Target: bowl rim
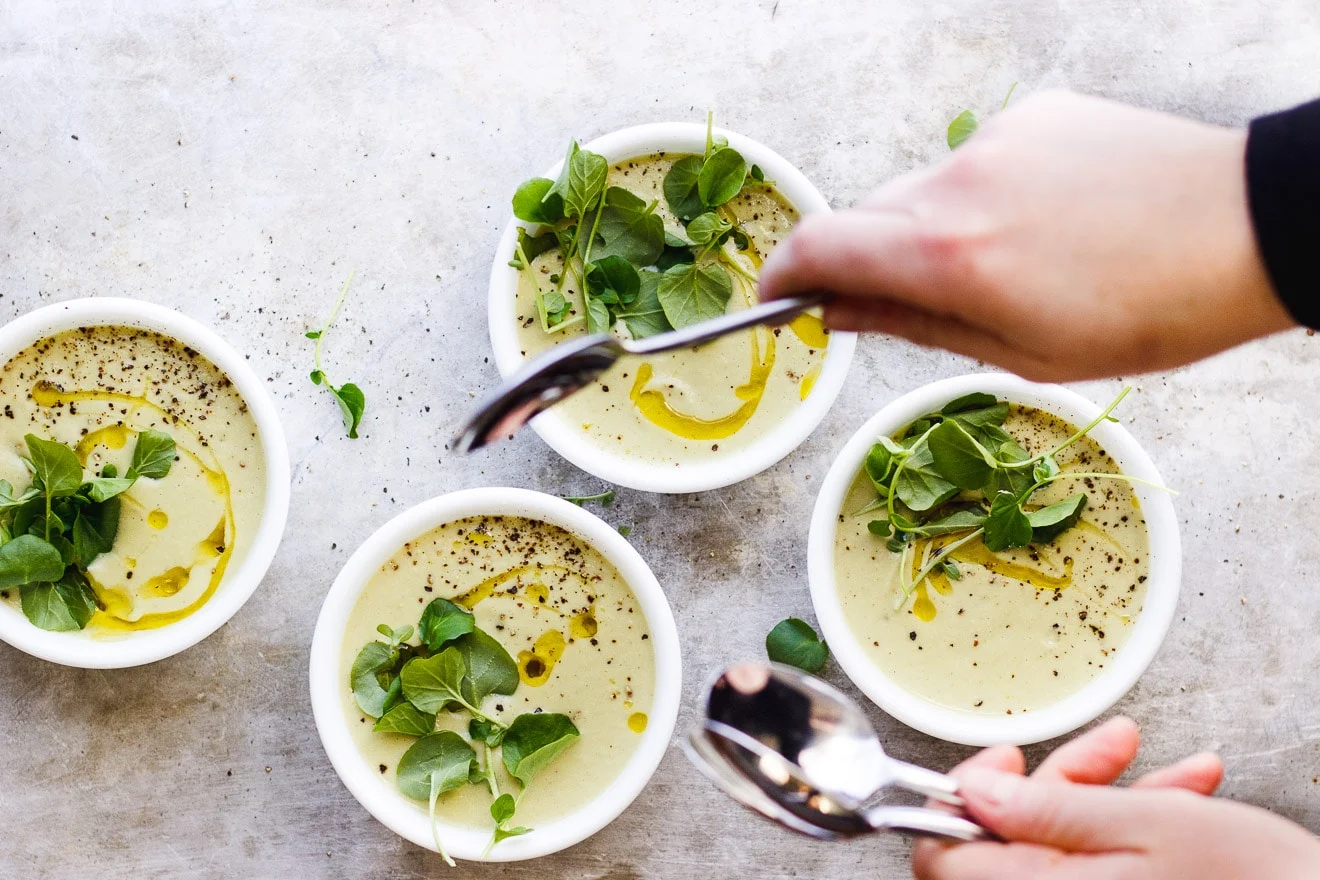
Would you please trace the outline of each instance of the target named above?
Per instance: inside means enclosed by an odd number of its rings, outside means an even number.
[[[561,498],[522,488],[488,487],[456,491],[431,498],[393,517],[363,542],[344,565],[327,594],[319,614],[311,646],[309,682],[313,714],[323,747],[342,782],[367,811],[397,835],[435,852],[428,816],[366,764],[352,739],[342,700],[347,671],[340,668],[342,642],[349,615],[369,580],[402,545],[447,522],[475,515],[522,516],[542,520],[567,530],[598,550],[619,572],[636,597],[649,626],[655,661],[655,690],[645,733],[621,773],[592,801],[530,834],[501,842],[483,861],[517,861],[552,854],[584,840],[617,818],[643,790],[666,752],[678,717],[682,669],[680,644],[672,611],[658,581],[636,549],[611,526],[589,512]],[[453,858],[481,862],[490,832],[438,822],[444,844]]]
[[[856,333],[832,331],[820,373],[811,392],[789,417],[727,459],[676,466],[672,463],[649,462],[610,451],[585,439],[563,417],[551,410],[539,415],[530,423],[543,440],[561,456],[581,469],[611,483],[642,491],[672,494],[707,491],[739,482],[774,465],[803,443],[824,418],[842,388],[856,347]],[[511,217],[497,246],[491,268],[488,301],[488,328],[496,365],[503,379],[524,364],[517,337],[515,306],[518,271],[507,265],[514,249],[518,229],[531,226]],[[633,126],[605,134],[583,146],[604,156],[611,163],[662,151],[700,154],[705,148],[706,126],[694,123],[666,122]],[[769,147],[737,133],[716,127],[713,131],[741,153],[749,163],[758,164],[780,192],[802,215],[831,211],[828,202],[802,172]],[[555,180],[563,164],[561,159],[543,175]]]
[[[813,605],[824,635],[845,673],[873,701],[890,716],[930,736],[965,745],[1029,744],[1060,736],[1093,721],[1120,700],[1138,680],[1158,652],[1175,614],[1181,582],[1181,547],[1176,514],[1168,493],[1150,487],[1133,484],[1147,521],[1150,548],[1146,600],[1129,639],[1106,670],[1076,692],[1055,703],[1028,713],[1009,716],[984,716],[940,706],[897,685],[871,661],[846,620],[836,588],[833,559],[837,517],[848,490],[877,436],[892,434],[921,416],[964,394],[979,391],[1044,410],[1080,427],[1101,413],[1102,408],[1076,392],[1058,385],[1033,383],[1006,373],[982,373],[954,377],[924,385],[894,400],[869,419],[845,444],[822,482],[812,515],[808,544],[808,575]],[[1124,473],[1166,486],[1157,468],[1138,441],[1120,423],[1104,422],[1090,432]]]
[[[144,301],[115,297],[89,297],[58,302],[35,309],[0,327],[0,364],[4,364],[29,345],[61,331],[94,326],[124,326],[157,332],[196,350],[232,381],[256,423],[266,470],[265,500],[253,543],[236,571],[227,572],[214,596],[190,616],[157,629],[137,631],[112,640],[94,640],[82,632],[51,632],[34,627],[11,603],[0,603],[0,639],[24,652],[49,661],[73,667],[103,669],[137,666],[164,659],[195,645],[225,624],[253,594],[274,558],[284,532],[290,500],[290,475],[287,445],[273,397],[244,360],[219,334],[178,311]]]

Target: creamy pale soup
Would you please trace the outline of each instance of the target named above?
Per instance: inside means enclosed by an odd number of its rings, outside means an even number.
[[[537,520],[488,515],[447,523],[405,545],[373,576],[351,612],[341,651],[342,706],[361,756],[395,792],[396,765],[415,737],[372,731],[373,719],[361,713],[349,685],[351,665],[364,645],[378,638],[377,625],[416,625],[424,607],[435,598],[445,598],[473,611],[476,626],[495,638],[518,663],[520,682],[513,696],[491,695],[480,709],[505,725],[522,713],[553,712],[569,715],[581,737],[538,775],[517,804],[517,823],[533,827],[557,819],[594,799],[617,778],[641,741],[653,700],[656,667],[648,626],[635,596],[618,572],[599,552],[561,528]],[[446,822],[489,830],[491,794],[485,785],[468,785],[440,795],[436,814]],[[467,735],[468,713],[439,713],[436,727]],[[520,788],[495,758],[501,791],[517,793]],[[425,814],[428,804],[418,801],[418,809]]]
[[[868,515],[853,515],[876,496],[864,472],[854,483],[840,513],[834,552],[836,581],[846,619],[872,661],[896,684],[939,705],[975,713],[1016,714],[1045,707],[1075,692],[1105,670],[1127,640],[1145,598],[1149,556],[1146,522],[1128,482],[1091,478],[1062,479],[1038,491],[1031,500],[1042,507],[1083,491],[1090,498],[1079,523],[1048,543],[991,554],[978,539],[953,552],[962,579],[937,574],[915,591],[914,599],[896,611],[902,555],[888,551],[885,540],[867,531]],[[1031,455],[1049,450],[1072,434],[1076,428],[1040,410],[1013,405],[1004,427]],[[1114,461],[1088,436],[1056,456],[1062,471],[1119,472]]]
[[[819,317],[807,313],[783,328],[760,328],[725,337],[700,347],[640,359],[624,358],[590,386],[557,406],[555,411],[593,443],[614,453],[656,462],[679,464],[733,455],[788,418],[812,390],[830,338]],[[773,187],[750,184],[718,211],[725,219],[741,225],[751,243],[745,252],[726,242],[725,249],[750,275],[757,273],[765,256],[783,239],[799,215]],[[518,338],[523,356],[529,358],[588,332],[583,321],[549,334],[541,328],[535,303],[537,287],[554,289],[550,277],[562,271],[562,259],[556,249],[534,258],[529,270],[520,271],[517,296]],[[668,232],[684,235],[683,226],[668,209],[662,189],[665,175],[680,154],[658,154],[617,163],[609,171],[609,185],[624,187],[647,202],[656,201]],[[728,310],[743,309],[758,302],[756,291],[748,279],[730,271],[733,288]],[[570,281],[564,295],[581,310],[581,294]],[[622,321],[614,332],[625,333]]]
[[[257,425],[233,383],[205,357],[174,340],[153,332],[126,327],[104,326],[60,332],[21,351],[0,369],[0,477],[20,489],[31,483],[24,436],[29,433],[71,446],[88,473],[100,473],[107,463],[126,472],[138,433],[153,429],[169,434],[176,442],[176,458],[165,478],[141,478],[123,495],[118,533],[112,550],[97,557],[87,572],[99,606],[85,631],[93,637],[163,626],[198,610],[219,588],[227,570],[240,564],[255,538],[265,499],[265,464]],[[0,597],[18,604],[18,590],[0,592]]]

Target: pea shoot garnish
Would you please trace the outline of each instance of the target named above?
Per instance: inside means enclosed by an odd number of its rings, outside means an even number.
[[[341,289],[329,316],[320,328],[306,333],[306,337],[316,341],[314,352],[314,368],[310,375],[312,383],[319,386],[324,385],[332,394],[339,404],[349,438],[358,439],[358,430],[365,408],[365,396],[359,387],[350,381],[337,387],[329,380],[321,366],[321,355],[324,337],[342,307],[348,290],[356,272],[351,270]]]

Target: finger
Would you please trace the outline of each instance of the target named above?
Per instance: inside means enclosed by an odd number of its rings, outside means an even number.
[[[1025,771],[1025,759],[1019,747],[1008,745],[1001,745],[988,748],[976,753],[955,767],[949,774],[955,777],[974,768],[988,769],[1006,773],[1021,774]],[[929,859],[933,851],[945,849],[950,845],[931,838],[920,838],[914,845],[912,858],[915,865],[919,859]],[[958,809],[933,800],[926,800],[925,807],[951,813],[960,813]]]
[[[1125,872],[1136,856],[1130,853],[1082,854],[1066,854],[1052,847],[1023,843],[971,843],[930,851],[919,860],[915,853],[911,864],[915,880],[1103,880],[1132,875]]]
[[[1222,760],[1215,754],[1207,752],[1191,756],[1167,767],[1161,768],[1144,775],[1133,783],[1132,788],[1180,788],[1204,795],[1210,795],[1216,790],[1222,780],[1224,770]]]
[[[1179,795],[1164,791],[1132,791],[1103,786],[1081,785],[1051,780],[1038,780],[976,768],[963,775],[960,788],[969,815],[1005,840],[1044,844],[1071,852],[1092,852],[1122,849],[1143,849],[1176,806],[1170,802]]]
[[[952,292],[942,283],[941,262],[920,245],[911,214],[901,211],[875,211],[851,209],[829,214],[815,214],[804,217],[785,240],[771,252],[760,273],[759,290],[763,300],[814,290],[826,290],[839,295],[869,298],[887,297],[922,306],[951,305]]]
[[[891,300],[863,300],[845,297],[828,302],[824,309],[824,322],[833,329],[858,332],[881,332],[901,337],[920,345],[941,348],[1014,371],[1027,378],[1041,380],[1056,378],[1058,371],[1044,360],[1019,350],[990,332],[975,327],[956,317],[931,313]]]
[[[1050,754],[1031,775],[1035,779],[1063,781],[1082,784],[1107,785],[1113,782],[1124,772],[1135,757],[1140,743],[1139,727],[1130,719],[1121,716],[1113,718],[1062,746]]]

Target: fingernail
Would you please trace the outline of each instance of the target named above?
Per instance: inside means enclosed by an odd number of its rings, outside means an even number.
[[[961,779],[960,791],[967,798],[978,801],[990,806],[1000,806],[1014,799],[1025,782],[1025,778],[1019,775],[984,769],[971,769]]]

